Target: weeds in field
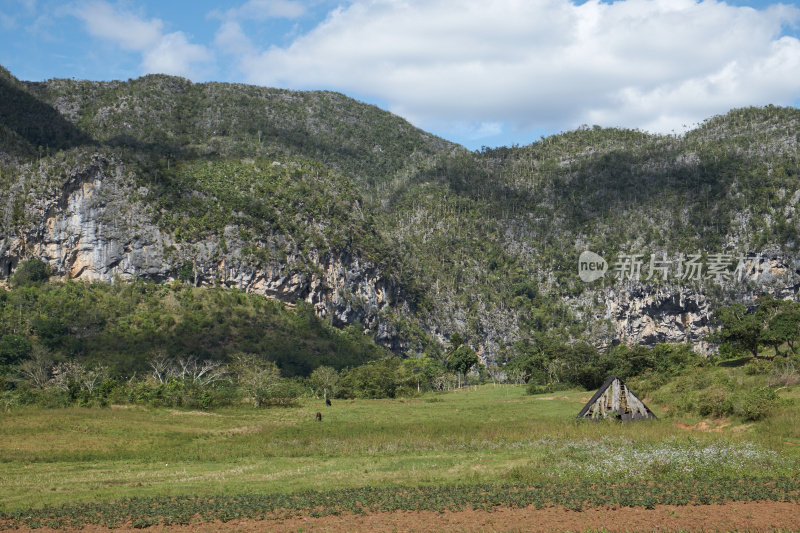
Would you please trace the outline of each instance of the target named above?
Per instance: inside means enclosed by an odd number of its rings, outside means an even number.
[[[540,444],[544,450],[543,458],[537,461],[532,475],[539,477],[545,472],[558,478],[578,478],[590,480],[611,479],[626,481],[640,479],[685,479],[715,477],[733,478],[756,475],[791,475],[793,463],[771,450],[764,449],[751,442],[727,442],[721,441],[705,444],[693,439],[672,438],[661,442],[633,442],[622,439],[604,438],[600,440],[560,441],[543,438]],[[518,479],[525,479],[525,467],[520,467],[512,474]],[[542,465],[551,465],[543,472]]]

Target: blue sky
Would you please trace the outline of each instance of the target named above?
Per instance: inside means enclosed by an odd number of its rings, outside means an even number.
[[[140,0],[0,0],[0,63],[22,80],[42,80],[55,77],[102,80],[134,78],[154,71],[178,75],[197,81],[239,82],[288,88],[335,90],[392,111],[424,129],[472,148],[529,143],[545,135],[587,124],[636,128],[663,133],[678,133],[711,116],[745,105],[800,105],[800,0],[780,3],[750,0],[582,0],[348,0],[241,0],[237,2]]]

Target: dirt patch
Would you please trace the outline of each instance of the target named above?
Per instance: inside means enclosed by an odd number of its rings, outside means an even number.
[[[261,430],[263,426],[257,425],[253,425],[249,426],[244,426],[232,428],[209,430],[205,432],[213,435],[221,435],[230,436],[248,434],[255,433]]]
[[[208,412],[202,411],[183,411],[172,409],[168,410],[168,412],[173,415],[187,415],[204,416],[208,416],[221,417],[222,415],[215,413]]]
[[[715,419],[711,420],[707,419],[691,425],[681,422],[674,423],[676,426],[682,429],[709,432],[721,433],[726,427],[731,426],[732,422],[722,419]]]
[[[540,397],[535,399],[538,400],[543,401],[562,400],[569,400],[570,398],[566,396],[549,396],[547,397]]]
[[[427,532],[453,531],[510,532],[544,532],[574,530],[637,531],[758,531],[793,530],[800,528],[800,504],[793,502],[735,502],[725,504],[678,506],[657,506],[653,509],[624,507],[620,508],[607,507],[588,509],[579,512],[558,508],[536,509],[532,507],[520,509],[501,508],[490,511],[467,510],[455,512],[398,512],[318,517],[300,516],[265,521],[239,520],[228,522],[213,522],[180,526],[155,526],[143,529],[121,528],[113,530],[119,532],[137,531],[175,533],[206,532],[254,532],[258,531],[283,532],[385,532],[404,531]],[[85,533],[102,533],[110,530],[87,524],[81,531]],[[54,531],[45,528],[34,530],[40,533],[48,533]],[[33,531],[23,528],[16,531],[27,532]]]

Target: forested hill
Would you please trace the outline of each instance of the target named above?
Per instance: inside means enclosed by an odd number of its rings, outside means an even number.
[[[318,160],[331,168],[363,181],[372,183],[388,177],[430,155],[456,148],[453,144],[417,129],[403,119],[340,94],[326,91],[300,92],[245,85],[214,83],[195,84],[185,79],[162,75],[150,75],[125,82],[94,82],[57,79],[41,83],[21,82],[0,66],[0,89],[3,95],[0,112],[3,119],[3,148],[18,155],[35,156],[39,146],[51,151],[88,144],[129,148],[166,159],[285,157]]]
[[[553,341],[590,344],[685,342],[701,345],[711,326],[715,306],[732,301],[750,301],[763,291],[793,296],[797,283],[800,110],[774,107],[740,109],[708,120],[685,135],[653,135],[633,130],[586,127],[539,140],[531,145],[471,152],[418,129],[392,114],[332,92],[301,92],[219,83],[195,84],[180,78],[152,75],[125,82],[54,80],[38,83],[22,82],[0,69],[0,223],[0,277],[7,278],[24,258],[42,258],[57,276],[89,280],[142,279],[244,290],[290,303],[306,301],[317,315],[336,327],[355,325],[397,353],[441,355],[456,332],[486,360],[500,362]],[[725,266],[727,276],[656,279],[614,279],[613,265],[620,254],[638,254],[645,267],[652,257],[670,258],[697,253],[705,265],[715,253],[746,258],[747,279],[733,280],[734,263]],[[600,254],[613,267],[604,279],[588,283],[578,278],[578,256],[586,249]]]

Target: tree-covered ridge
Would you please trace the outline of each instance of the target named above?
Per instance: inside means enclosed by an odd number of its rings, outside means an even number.
[[[407,122],[376,107],[358,102],[341,94],[324,91],[301,92],[237,84],[210,83],[194,84],[185,79],[161,75],[150,75],[126,82],[93,82],[62,80],[25,84],[26,88],[43,102],[51,105],[81,129],[98,141],[158,152],[166,158],[283,156],[314,159],[362,180],[377,182],[426,156],[456,148],[452,144],[415,128]]]
[[[287,309],[282,303],[256,295],[219,288],[198,288],[179,283],[159,284],[145,281],[89,284],[80,282],[42,283],[42,276],[22,279],[17,276],[15,288],[0,291],[0,366],[15,365],[29,356],[33,345],[43,347],[62,360],[73,360],[89,365],[108,365],[113,376],[128,376],[151,372],[149,362],[160,355],[172,358],[193,357],[202,360],[228,361],[237,353],[253,354],[277,364],[284,376],[306,375],[323,364],[338,369],[357,365],[389,355],[385,350],[377,346],[357,328],[338,330],[314,315],[312,307],[301,302],[295,309]]]
[[[681,246],[710,251],[726,244],[729,236],[743,237],[751,242],[738,242],[737,247],[769,243],[791,248],[797,239],[773,216],[774,224],[762,225],[742,236],[735,215],[747,217],[758,223],[765,215],[783,211],[792,205],[792,194],[798,187],[797,132],[800,113],[795,109],[753,109],[732,111],[729,115],[715,118],[684,136],[658,136],[617,129],[587,128],[542,140],[527,147],[485,151],[480,164],[486,168],[495,168],[494,177],[520,196],[511,199],[509,212],[520,211],[526,214],[538,211],[537,215],[560,226],[559,231],[585,239],[596,247],[613,250],[621,245],[638,241],[654,246]],[[789,147],[784,150],[773,150],[775,146]],[[597,240],[598,233],[608,237]],[[505,193],[504,201],[512,197]]]
[[[42,213],[31,208],[45,196],[54,197],[99,161],[96,175],[115,182],[101,194],[118,194],[112,205],[132,236],[151,225],[157,227],[172,270],[163,276],[189,280],[198,260],[213,263],[202,283],[214,283],[217,265],[238,262],[245,267],[284,262],[288,270],[313,269],[314,258],[333,253],[368,259],[398,289],[409,308],[382,310],[382,317],[407,338],[406,353],[439,353],[452,333],[462,334],[470,346],[503,362],[554,334],[567,342],[609,343],[614,333],[602,317],[603,295],[577,278],[576,260],[588,248],[608,257],[623,253],[693,253],[740,253],[795,254],[799,241],[797,213],[800,167],[797,154],[799,110],[792,108],[746,108],[712,118],[684,135],[657,135],[617,128],[584,127],[520,146],[470,152],[425,133],[389,113],[331,92],[297,92],[234,84],[195,84],[179,78],[154,75],[124,82],[56,80],[40,83],[19,82],[4,70],[0,83],[26,105],[3,107],[0,130],[0,184],[12,193],[2,200],[3,236],[35,227]],[[193,247],[208,253],[201,257],[190,256]]]
[[[406,263],[416,270],[438,302],[439,321],[465,334],[475,343],[512,338],[533,339],[540,332],[554,328],[567,338],[594,338],[593,330],[607,331],[600,322],[588,323],[594,304],[580,294],[588,287],[577,278],[577,257],[586,248],[612,258],[617,253],[644,253],[644,262],[653,254],[763,253],[775,257],[795,255],[800,239],[797,204],[800,199],[800,163],[797,153],[799,110],[791,108],[766,107],[739,110],[711,119],[685,136],[664,136],[623,129],[584,128],[540,140],[532,145],[443,155],[410,177],[402,176],[389,185],[380,210],[384,232],[397,247],[411,250]]]
[[[91,137],[49,105],[35,97],[28,89],[5,69],[0,66],[0,163],[5,152],[6,157],[29,158],[46,149],[54,151],[88,143]]]
[[[154,212],[156,221],[179,241],[193,242],[215,236],[224,238],[226,227],[236,228],[238,237],[252,247],[256,241],[264,242],[271,235],[280,235],[292,240],[300,250],[342,250],[355,243],[359,249],[369,249],[375,240],[374,229],[361,208],[363,201],[355,185],[350,179],[332,172],[318,162],[239,159],[179,162],[163,172],[149,188],[146,199]]]

